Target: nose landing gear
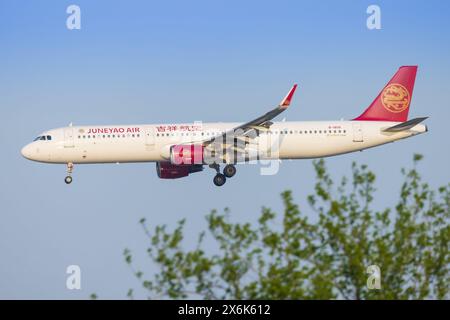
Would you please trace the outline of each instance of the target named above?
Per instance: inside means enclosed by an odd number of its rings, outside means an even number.
[[[74,168],[73,162],[72,164],[71,162],[67,164],[67,175],[64,180],[66,184],[71,184],[73,179],[72,178],[73,166]]]
[[[73,180],[71,176],[66,176],[64,180],[66,184],[70,184],[72,181]]]

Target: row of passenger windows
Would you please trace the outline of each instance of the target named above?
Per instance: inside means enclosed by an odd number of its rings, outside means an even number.
[[[280,131],[277,130],[273,131],[268,131],[265,133],[272,134],[339,134],[346,133],[346,130],[280,130]],[[129,134],[125,135],[125,134],[102,135],[78,135],[78,139],[103,138],[126,138],[126,137],[130,138],[140,137],[140,134]],[[191,133],[188,132],[184,133],[157,133],[156,135],[157,137],[172,136],[196,136],[195,132]],[[223,132],[201,132],[200,136],[216,136],[225,133]],[[39,136],[35,140],[51,140],[51,136]]]
[[[279,130],[281,131],[276,130],[274,131],[267,131],[268,134],[333,134],[338,134],[346,133],[346,130]],[[156,135],[157,137],[172,136],[196,136],[195,132],[191,133],[188,132],[184,133],[157,133]],[[216,136],[220,134],[224,134],[224,132],[201,132],[201,136]]]
[[[346,133],[346,130],[293,130],[295,131],[291,130],[290,131],[284,130],[286,131],[282,131],[278,132],[279,131],[274,131],[275,134],[319,134],[330,134],[335,133],[333,134],[342,133]],[[272,130],[267,133],[272,134]]]
[[[47,136],[40,136],[36,137],[33,141],[39,141],[37,140],[47,141],[51,141],[52,139],[53,138],[49,135],[45,135]]]
[[[97,134],[99,135],[78,135],[78,139],[87,139],[94,138],[92,139],[99,138],[126,138],[126,137],[130,138],[140,137],[140,134],[120,134],[114,135],[116,134],[110,135],[103,135]]]

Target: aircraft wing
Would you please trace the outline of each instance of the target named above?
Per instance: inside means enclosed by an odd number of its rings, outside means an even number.
[[[255,119],[238,126],[228,131],[221,135],[216,136],[202,142],[205,147],[207,147],[213,143],[222,143],[227,145],[226,147],[236,147],[234,142],[232,146],[228,146],[225,141],[229,141],[245,139],[250,139],[254,138],[258,135],[260,131],[268,130],[273,123],[270,121],[280,114],[288,108],[290,104],[298,84],[294,84],[293,86],[287,94],[278,105],[278,106],[264,114],[265,115],[260,116]]]

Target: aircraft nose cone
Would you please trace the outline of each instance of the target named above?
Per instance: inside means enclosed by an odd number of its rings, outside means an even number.
[[[31,159],[32,155],[31,147],[30,145],[26,145],[26,146],[22,148],[21,152],[22,156],[26,158],[27,159]]]

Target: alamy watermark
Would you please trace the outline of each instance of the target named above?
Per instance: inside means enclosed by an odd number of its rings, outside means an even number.
[[[66,274],[68,274],[68,276],[66,280],[66,288],[69,290],[81,290],[81,270],[80,266],[76,265],[69,265],[66,269]]]
[[[381,288],[381,270],[379,266],[375,265],[371,265],[367,267],[366,272],[370,276],[367,278],[367,282],[366,284],[368,289],[371,290],[375,290],[373,289],[380,290]]]
[[[67,29],[72,30],[80,30],[81,28],[81,10],[79,6],[77,5],[72,4],[67,7],[66,12],[69,15],[66,20],[66,25]]]
[[[377,5],[369,5],[367,8],[366,13],[369,14],[369,15],[366,21],[366,25],[369,30],[380,30],[381,28],[381,10],[379,6]]]
[[[199,165],[230,164],[244,163],[261,165],[260,171],[261,175],[273,175],[278,173],[280,164],[280,148],[286,136],[293,132],[283,128],[230,129],[209,127],[204,127],[202,123],[198,121],[191,125],[165,125],[157,126],[155,131],[156,137],[168,137],[171,145],[167,155],[170,159],[170,162],[175,165]]]

